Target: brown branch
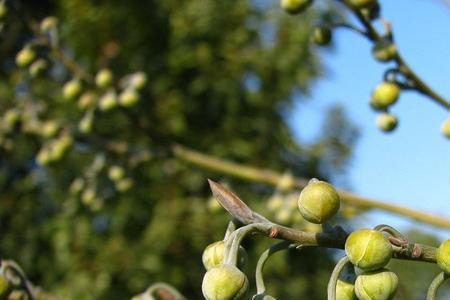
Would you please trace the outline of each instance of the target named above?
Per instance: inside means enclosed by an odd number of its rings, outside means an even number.
[[[283,174],[270,170],[251,167],[223,160],[176,144],[172,149],[175,156],[179,159],[193,164],[199,167],[216,172],[232,176],[249,181],[262,183],[273,186],[277,186],[281,181]],[[405,207],[360,196],[350,192],[342,190],[337,190],[341,198],[342,202],[362,209],[379,209],[418,221],[440,227],[450,229],[450,220],[444,218]],[[310,179],[304,178],[294,178],[292,189],[296,189],[305,187]]]
[[[211,180],[208,180],[213,194],[219,202],[234,218],[239,219],[244,225],[256,224],[260,227],[259,232],[270,238],[280,239],[295,243],[301,246],[313,246],[340,249],[343,249],[348,235],[341,227],[336,227],[329,231],[317,233],[307,232],[283,226],[270,221],[264,218],[263,222],[259,222],[259,219],[255,219],[253,216],[258,214],[250,209],[240,198],[219,184]],[[393,257],[397,259],[428,262],[436,263],[436,255],[435,257],[436,248],[430,246],[408,242],[402,247],[394,247],[394,253]],[[239,211],[242,207],[242,212]]]

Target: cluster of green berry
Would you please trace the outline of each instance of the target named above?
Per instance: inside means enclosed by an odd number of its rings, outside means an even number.
[[[402,84],[398,82],[393,78],[388,77],[374,89],[371,99],[370,104],[373,109],[379,113],[376,122],[379,129],[385,132],[392,132],[398,125],[398,118],[389,110],[392,105],[396,103],[400,95],[402,88]],[[375,59],[380,62],[391,62],[399,59],[397,47],[392,38],[392,34],[388,33],[374,41],[374,45],[372,49],[372,54]],[[346,0],[345,3],[358,12],[369,22],[378,17],[380,9],[380,6],[377,0]],[[312,39],[314,43],[320,46],[324,46],[329,45],[332,39],[332,31],[333,25],[319,25],[312,31]],[[313,2],[313,0],[281,0],[280,5],[288,14],[299,14],[306,10]],[[441,131],[445,137],[450,138],[450,117],[441,125]]]

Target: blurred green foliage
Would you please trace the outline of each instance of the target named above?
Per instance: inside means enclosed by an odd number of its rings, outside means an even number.
[[[2,117],[0,160],[1,203],[0,208],[1,256],[18,260],[33,281],[60,296],[75,299],[125,299],[143,290],[154,281],[166,281],[179,288],[190,299],[201,299],[201,252],[209,243],[221,239],[228,220],[226,212],[213,210],[207,203],[210,193],[206,181],[207,177],[224,180],[258,211],[267,212],[266,205],[260,201],[274,192],[263,185],[243,183],[220,175],[199,170],[174,158],[170,147],[178,143],[220,157],[260,167],[289,170],[294,174],[328,179],[345,170],[358,130],[348,121],[342,108],[332,108],[317,140],[308,146],[296,142],[285,119],[295,100],[305,98],[312,83],[322,72],[317,52],[309,44],[311,28],[318,16],[329,17],[338,13],[333,8],[322,7],[299,18],[285,15],[269,1],[156,0],[104,1],[83,0],[27,1],[12,0],[7,2],[10,8],[0,38],[0,110]],[[29,26],[50,14],[59,17],[59,35],[62,52],[76,60],[92,76],[101,68],[110,67],[116,80],[137,70],[147,73],[148,81],[137,106],[102,112],[95,109],[92,132],[84,133],[77,130],[78,122],[88,113],[75,101],[63,101],[61,88],[74,75],[44,47],[37,47],[38,56],[50,60],[51,68],[44,77],[32,79],[26,70],[15,67],[14,56],[24,45],[35,40]],[[281,299],[325,299],[326,284],[333,265],[331,253],[324,250],[308,249],[298,253],[278,254],[269,265],[266,272],[271,293]],[[60,136],[69,137],[74,141],[61,159],[44,165],[35,162],[39,152],[55,140],[42,134],[44,121],[54,121],[61,126]],[[245,242],[252,259],[246,272],[252,277],[257,257],[271,242],[258,239]],[[122,186],[111,178],[111,166],[123,168],[126,181]],[[85,81],[83,90],[99,97],[102,92]],[[7,123],[5,116],[12,109],[20,115],[17,121]]]

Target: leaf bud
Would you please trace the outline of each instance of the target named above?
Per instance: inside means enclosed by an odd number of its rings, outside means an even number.
[[[350,234],[345,243],[345,251],[349,259],[354,266],[366,271],[375,270],[384,267],[391,259],[393,252],[392,246],[387,238],[381,232],[370,229],[361,229],[355,231]]]
[[[450,239],[441,244],[437,250],[436,253],[436,258],[438,266],[447,274],[450,275]]]
[[[202,286],[202,290],[204,297],[208,300],[236,300],[243,299],[248,290],[249,284],[246,275],[235,266],[228,264],[223,264],[208,270],[203,279]]]
[[[330,44],[332,37],[332,30],[327,26],[317,26],[319,27],[314,28],[313,32],[312,37],[314,43],[320,46],[325,46]]]
[[[290,14],[298,14],[304,11],[312,4],[313,0],[281,0],[281,6],[283,10]]]
[[[298,201],[298,207],[302,216],[309,222],[317,224],[325,223],[335,215],[340,206],[340,198],[337,192],[332,185],[326,182],[315,179],[312,179],[308,184],[301,192]]]
[[[383,131],[386,132],[390,132],[394,130],[397,126],[398,125],[398,121],[397,117],[391,114],[387,113],[381,113],[377,118],[376,122],[378,127]]]
[[[202,257],[202,261],[204,266],[206,270],[209,270],[220,265],[224,263],[225,247],[225,241],[217,241],[207,246],[204,251]],[[238,265],[241,269],[246,265],[247,259],[247,254],[244,248],[240,245],[238,256]]]
[[[375,271],[365,272],[359,275],[356,280],[355,285],[355,291],[358,299],[363,300],[387,300],[392,299],[395,295],[398,285],[398,278],[396,274],[386,269],[381,269]]]

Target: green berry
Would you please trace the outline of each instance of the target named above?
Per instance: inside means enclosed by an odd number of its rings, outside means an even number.
[[[370,7],[376,4],[378,2],[375,0],[347,0],[347,1],[352,7],[360,9]]]
[[[31,77],[35,78],[42,74],[48,67],[48,63],[43,59],[39,59],[32,63],[29,69],[29,74],[30,72]]]
[[[396,58],[397,56],[397,48],[395,44],[390,40],[386,38],[380,40],[376,43],[372,49],[372,53],[375,59],[382,62],[387,62],[392,60]]]
[[[300,13],[304,11],[312,4],[313,0],[281,0],[281,5],[282,9],[291,14],[296,14]]]
[[[129,107],[133,106],[139,101],[140,97],[138,93],[135,90],[131,89],[126,89],[120,94],[119,98],[119,102],[122,106]]]
[[[56,28],[58,23],[58,19],[57,18],[53,16],[50,16],[43,19],[40,24],[40,29],[42,33],[47,33]]]
[[[436,253],[436,258],[438,266],[447,274],[450,275],[450,239],[441,244],[437,250]]]
[[[398,285],[398,278],[396,274],[390,271],[385,269],[373,271],[363,273],[358,276],[355,283],[355,291],[358,299],[363,300],[388,300],[392,299],[395,295]]]
[[[97,96],[92,92],[88,92],[90,91],[83,93],[80,97],[77,104],[79,109],[82,110],[83,110],[94,107],[94,106],[96,102],[96,98]]]
[[[0,21],[4,19],[6,17],[8,10],[3,0],[2,2],[1,0],[0,5]]]
[[[62,91],[64,99],[68,100],[72,100],[76,98],[80,94],[82,90],[82,86],[80,81],[77,79],[73,79],[65,84]]]
[[[123,178],[125,174],[125,170],[122,167],[118,166],[111,166],[108,171],[108,176],[110,180],[115,181],[119,180]]]
[[[377,125],[382,131],[386,132],[390,132],[394,130],[397,126],[398,125],[398,121],[397,117],[391,114],[387,113],[383,113],[378,116],[376,121]]]
[[[375,107],[381,109],[385,109],[397,102],[398,98],[399,98],[401,89],[397,84],[389,82],[383,82],[377,86],[374,90],[372,94],[371,104]]]
[[[353,284],[349,282],[342,280],[339,279],[337,282],[336,289],[336,300],[357,300],[355,292],[355,288]]]
[[[207,246],[204,251],[202,257],[202,261],[204,266],[206,270],[209,270],[220,265],[224,263],[225,245],[225,241],[217,241]],[[240,245],[238,256],[238,264],[242,269],[245,265],[247,260],[247,255],[245,249]]]
[[[102,69],[96,74],[95,81],[97,87],[101,88],[105,88],[109,87],[112,83],[113,79],[113,73],[108,69]]]
[[[206,300],[236,300],[243,299],[248,290],[249,283],[246,275],[235,266],[227,264],[224,264],[208,270],[203,279],[202,286],[202,291]]]
[[[387,238],[381,232],[370,229],[361,229],[351,233],[347,239],[345,245],[345,251],[349,259],[354,266],[366,271],[375,270],[384,267],[390,260],[392,258],[393,250],[392,246]]]
[[[147,76],[145,73],[141,72],[136,72],[130,76],[129,82],[130,88],[137,90],[141,90],[145,85],[147,82]]]
[[[441,130],[442,134],[448,138],[450,138],[450,119],[447,120],[442,123]]]
[[[36,56],[36,54],[34,50],[31,47],[27,46],[25,47],[17,53],[16,58],[16,64],[20,67],[26,67],[32,63]]]
[[[308,221],[317,224],[325,223],[336,214],[340,206],[340,198],[333,186],[326,182],[315,179],[312,179],[302,191],[298,201],[298,207],[302,216]]]
[[[86,113],[80,121],[78,125],[78,128],[81,133],[87,134],[91,132],[93,127],[94,116],[92,111],[90,111]]]
[[[10,293],[12,286],[6,277],[4,273],[4,270],[2,270],[0,274],[0,299],[6,299],[5,297]]]
[[[115,92],[111,91],[105,94],[99,99],[98,106],[101,111],[108,111],[116,107],[118,104],[117,96]]]
[[[321,46],[325,46],[330,44],[332,37],[332,32],[330,28],[326,26],[319,26],[319,27],[314,28],[312,38],[314,43]]]
[[[54,136],[55,136],[59,129],[59,124],[55,121],[54,121],[48,120],[50,121],[45,121],[41,126],[40,135],[45,138],[50,138]]]
[[[120,192],[124,192],[128,190],[132,187],[134,183],[132,179],[128,178],[122,178],[122,179],[115,181],[115,186],[116,190]]]

